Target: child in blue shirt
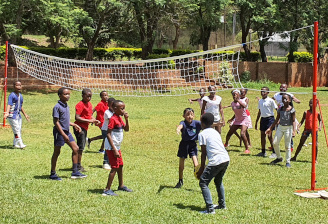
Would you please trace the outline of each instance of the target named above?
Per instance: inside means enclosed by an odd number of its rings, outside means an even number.
[[[196,141],[198,139],[198,135],[201,129],[201,126],[200,121],[193,120],[194,118],[194,110],[191,108],[186,108],[183,113],[183,118],[184,116],[185,120],[180,122],[180,123],[176,130],[177,134],[181,134],[182,140],[180,141],[179,148],[177,156],[180,158],[179,161],[179,180],[175,187],[176,188],[181,188],[183,184],[183,175],[184,165],[185,159],[189,156],[193,161],[194,166],[195,168],[198,164],[197,153],[198,151]]]

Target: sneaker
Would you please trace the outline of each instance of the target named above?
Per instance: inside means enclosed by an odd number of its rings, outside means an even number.
[[[134,192],[132,190],[125,186],[121,187],[123,188],[118,187],[118,190],[121,191],[130,192]]]
[[[52,180],[60,181],[63,180],[59,177],[58,177],[56,173],[52,174],[48,177]]]
[[[98,152],[98,153],[105,154],[105,150],[101,150],[101,148]]]
[[[78,170],[81,172],[86,172],[86,171],[82,165],[78,167]]]
[[[246,154],[250,154],[250,150],[248,149],[243,152]]]
[[[183,186],[183,182],[181,181],[179,181],[174,188],[181,188]]]
[[[201,214],[215,214],[215,210],[210,211],[206,210],[204,211],[200,211]]]
[[[90,149],[91,140],[88,138],[86,138],[86,141],[88,149]]]
[[[289,168],[291,168],[291,164],[290,163],[286,163],[286,167]]]
[[[283,158],[278,158],[274,160],[269,164],[275,164],[279,162],[282,162],[283,160]]]
[[[119,196],[111,190],[110,189],[108,190],[103,190],[105,191],[101,194],[104,196]]]
[[[107,170],[111,170],[111,166],[109,164],[105,163],[103,165],[103,169]]]
[[[223,207],[218,205],[214,205],[214,209],[227,210],[227,207]]]
[[[78,171],[76,172],[71,174],[71,178],[74,179],[81,179],[87,177],[87,175],[83,174]]]
[[[266,157],[268,155],[266,153],[260,152],[262,153],[258,153],[256,156],[262,157]]]
[[[274,153],[273,153],[268,157],[271,158],[277,158],[277,155]]]

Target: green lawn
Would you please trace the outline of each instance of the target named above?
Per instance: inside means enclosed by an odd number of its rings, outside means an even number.
[[[57,166],[57,173],[64,181],[56,182],[48,179],[50,168],[50,159],[53,151],[52,120],[52,109],[58,98],[56,93],[46,94],[35,92],[24,92],[24,108],[31,118],[31,123],[23,121],[23,139],[27,146],[25,150],[12,149],[12,132],[10,128],[0,128],[0,223],[221,223],[327,223],[327,201],[320,199],[306,199],[293,195],[295,190],[310,188],[311,162],[310,146],[304,148],[298,158],[299,162],[292,162],[292,169],[287,169],[284,164],[273,166],[269,164],[272,159],[255,157],[260,148],[260,133],[254,129],[250,130],[252,144],[251,155],[244,155],[237,138],[232,136],[229,151],[231,162],[224,179],[228,211],[219,211],[214,215],[203,215],[198,212],[206,207],[197,181],[193,175],[193,169],[191,159],[186,162],[184,185],[182,189],[173,189],[178,179],[178,159],[176,155],[180,138],[175,131],[176,127],[182,119],[183,109],[190,106],[187,98],[198,96],[160,97],[154,98],[120,97],[126,104],[126,108],[130,115],[130,132],[125,133],[122,149],[125,166],[124,171],[125,184],[135,192],[131,193],[118,192],[119,197],[105,197],[101,195],[108,179],[108,171],[102,169],[102,155],[97,153],[101,142],[93,142],[90,149],[84,153],[83,164],[87,170],[88,178],[80,180],[70,180],[71,168],[71,151],[68,146],[63,147]],[[323,130],[319,135],[319,155],[317,169],[317,188],[328,187],[327,169],[328,163],[327,150]],[[312,97],[311,88],[297,88],[289,91],[308,92],[308,94],[296,95],[303,103],[296,105],[296,116],[300,121],[303,111],[308,110],[308,101]],[[249,91],[250,107],[254,127],[257,110],[256,96],[260,96],[260,92]],[[72,121],[74,116],[74,107],[81,97],[81,92],[73,92],[69,101]],[[232,100],[231,94],[227,91],[218,93],[223,97],[223,105],[228,105]],[[318,97],[324,104],[328,99],[326,89],[322,88],[318,92]],[[100,134],[99,129],[91,125],[88,135],[93,136]],[[213,182],[210,186],[214,201],[218,201]],[[100,100],[99,94],[94,94],[92,101],[94,106]],[[198,118],[200,114],[199,107],[196,103],[192,105]],[[232,109],[225,109],[226,120],[232,116]],[[327,119],[327,105],[322,105],[323,117]],[[223,141],[229,127],[224,127],[222,135]],[[297,135],[294,141],[296,148],[301,135]],[[112,186],[119,185],[116,178]]]

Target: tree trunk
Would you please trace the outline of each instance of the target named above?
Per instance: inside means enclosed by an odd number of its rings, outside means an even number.
[[[176,50],[177,48],[179,38],[180,34],[180,25],[176,23],[174,24],[175,28],[175,32],[176,31],[174,40],[172,41],[173,45],[173,50]]]
[[[267,58],[265,50],[266,41],[262,40],[263,41],[259,41],[260,49],[261,58],[262,62],[267,62]]]

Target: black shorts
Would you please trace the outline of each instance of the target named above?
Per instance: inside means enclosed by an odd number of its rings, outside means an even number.
[[[311,133],[312,136],[312,130],[310,129],[304,129],[303,134],[302,132],[302,136],[303,136],[307,138],[308,138]],[[316,137],[318,137],[318,131],[316,131]]]
[[[261,117],[260,124],[260,131],[265,131],[269,128],[270,128],[272,124],[273,124],[275,120],[274,116],[269,116],[271,117]],[[275,129],[274,127],[273,130]]]
[[[74,132],[76,139],[77,144],[79,148],[79,150],[83,151],[85,147],[87,134],[87,130],[85,130],[85,129],[81,127],[81,130],[83,131],[79,132],[74,129]]]
[[[179,149],[177,155],[180,158],[188,158],[188,154],[190,158],[193,156],[197,156],[198,151],[196,142],[194,141],[181,141],[179,145]]]

